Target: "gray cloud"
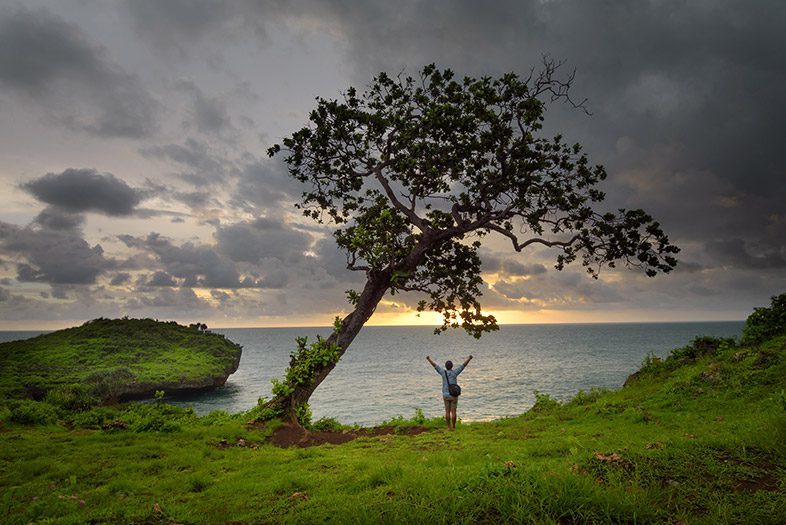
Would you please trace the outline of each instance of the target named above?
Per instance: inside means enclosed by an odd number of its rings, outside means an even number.
[[[126,72],[108,58],[106,50],[92,43],[87,34],[78,27],[68,23],[43,9],[31,10],[21,7],[8,7],[0,10],[0,84],[25,100],[30,99],[43,104],[48,116],[71,128],[100,137],[143,137],[155,128],[155,114],[158,104],[142,85],[137,77]]]
[[[40,212],[34,221],[46,229],[57,230],[78,230],[83,224],[85,219],[82,214],[64,210],[56,206],[49,206]]]
[[[30,281],[60,284],[92,284],[104,271],[112,266],[113,261],[105,259],[101,245],[90,246],[82,237],[71,231],[37,230],[30,228],[21,228],[15,225],[0,222],[0,251],[24,258],[27,262],[17,263],[17,279],[21,281]]]
[[[155,282],[165,286],[172,286],[172,281],[167,280],[166,275],[182,280],[177,283],[184,287],[190,287],[201,286],[215,288],[226,288],[259,287],[258,283],[253,278],[247,277],[241,281],[238,271],[234,262],[218,252],[212,247],[204,245],[198,245],[188,242],[178,245],[156,233],[151,233],[145,239],[124,235],[118,237],[129,247],[145,250],[155,255],[159,264],[163,266],[167,274],[159,274],[159,279]]]
[[[521,277],[526,276],[542,275],[548,271],[544,265],[536,263],[532,264],[522,264],[512,260],[508,260],[503,263],[504,272],[508,275]]]
[[[230,131],[234,129],[227,108],[227,102],[224,98],[206,96],[198,86],[190,81],[181,81],[177,83],[177,87],[186,93],[191,97],[193,106],[191,118],[198,131],[205,134],[218,135],[225,131]]]
[[[24,183],[21,187],[43,202],[71,212],[83,212],[92,211],[114,216],[130,215],[144,197],[140,191],[130,187],[122,180],[109,173],[102,174],[93,169],[76,169],[70,168],[58,174],[49,173],[40,178]],[[44,220],[54,220],[50,210]],[[59,223],[64,219],[60,216]]]
[[[169,161],[177,166],[181,171],[176,173],[177,177],[197,187],[201,187],[221,184],[229,174],[233,173],[235,169],[234,164],[226,159],[212,153],[210,144],[191,138],[187,138],[183,145],[177,144],[168,144],[143,148],[139,151],[145,156]]]
[[[300,262],[303,258],[303,254],[310,246],[310,236],[304,233],[292,229],[282,222],[267,218],[259,218],[253,221],[233,224],[228,226],[218,228],[215,234],[218,249],[234,261],[243,262],[257,263],[264,258],[274,257],[284,261]]]
[[[224,29],[243,22],[238,18],[240,3],[205,0],[170,0],[163,2],[152,0],[126,0],[125,5],[131,17],[135,30],[158,50],[176,54],[181,57],[187,56],[194,46],[207,35],[219,33],[225,38],[232,39],[234,31]]]
[[[120,272],[113,276],[110,282],[110,286],[119,286],[125,284],[129,282],[131,278],[130,274],[124,272]]]
[[[709,255],[717,258],[720,264],[729,264],[735,267],[745,269],[781,269],[786,268],[786,250],[778,251],[767,249],[760,253],[756,254],[751,253],[751,248],[745,240],[741,239],[728,239],[719,241],[711,241],[706,244],[707,252]]]

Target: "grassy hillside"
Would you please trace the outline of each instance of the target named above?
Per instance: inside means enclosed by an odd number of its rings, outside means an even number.
[[[570,401],[562,404],[541,393],[534,408],[521,416],[494,422],[461,425],[449,433],[438,420],[393,421],[395,433],[370,435],[339,445],[277,448],[266,441],[281,429],[275,421],[262,426],[247,424],[260,410],[234,416],[217,412],[199,419],[190,411],[159,404],[99,408],[60,417],[60,424],[23,425],[10,408],[0,409],[0,493],[0,520],[4,523],[131,523],[135,524],[258,523],[666,523],[670,524],[783,523],[786,513],[786,335],[767,336],[741,345],[729,340],[698,338],[686,347],[674,350],[668,359],[648,358],[639,372],[617,391],[580,392]],[[421,433],[406,430],[413,424],[426,428]]]
[[[96,319],[81,326],[58,331],[30,339],[0,344],[0,394],[4,397],[29,397],[40,399],[53,392],[71,396],[94,395],[100,398],[115,398],[151,393],[158,389],[170,390],[207,387],[223,384],[227,376],[237,369],[242,348],[221,336],[201,330],[197,327],[185,327],[173,322],[160,322],[149,319]]]

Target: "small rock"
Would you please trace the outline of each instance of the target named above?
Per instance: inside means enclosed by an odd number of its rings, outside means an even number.
[[[678,481],[670,479],[669,478],[666,482],[667,487],[676,488],[680,486],[680,484]]]

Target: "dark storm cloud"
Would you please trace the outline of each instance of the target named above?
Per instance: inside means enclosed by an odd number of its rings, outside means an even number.
[[[786,3],[775,1],[747,2],[602,2],[571,0],[486,3],[466,2],[329,2],[326,18],[342,29],[355,70],[354,84],[362,88],[377,71],[416,73],[421,66],[433,62],[442,67],[451,67],[460,75],[495,75],[512,70],[524,75],[546,55],[567,61],[563,73],[577,72],[572,91],[579,101],[587,96],[591,117],[562,105],[552,107],[546,117],[546,133],[563,133],[568,140],[584,143],[591,161],[605,164],[611,176],[605,185],[608,207],[642,207],[657,218],[675,243],[707,246],[701,263],[717,254],[735,268],[759,268],[773,283],[783,281],[782,261],[786,252],[786,188],[782,155],[786,145],[780,108],[786,107]],[[735,239],[745,239],[744,247]]]
[[[21,187],[43,202],[71,212],[85,212],[89,211],[98,212],[113,216],[131,215],[137,205],[141,202],[143,195],[140,191],[130,187],[122,180],[109,173],[102,174],[92,169],[74,169],[70,168],[58,174],[49,173],[42,177],[21,185]]]
[[[94,284],[98,276],[113,265],[113,261],[105,259],[101,245],[90,246],[82,237],[71,231],[37,230],[28,227],[22,228],[15,225],[0,222],[0,251],[27,260],[17,265],[17,279],[21,281],[30,281],[60,284]]]
[[[48,116],[73,129],[101,137],[143,137],[155,128],[155,114],[158,104],[142,85],[137,77],[124,71],[107,56],[106,50],[93,43],[83,30],[51,14],[44,9],[32,10],[19,6],[0,9],[0,85],[20,96],[22,100],[30,100],[42,105]]]
[[[715,241],[708,242],[706,246],[709,255],[717,258],[720,264],[729,264],[737,268],[748,269],[761,269],[786,268],[786,250],[777,251],[769,250],[759,253],[751,253],[751,247],[742,239],[727,239],[729,240]]]
[[[256,263],[265,258],[276,258],[282,261],[301,262],[304,257],[304,253],[310,245],[310,235],[294,230],[283,222],[267,218],[259,218],[253,221],[238,223],[223,227],[219,227],[215,233],[218,249],[234,261]]]
[[[151,233],[145,238],[134,237],[129,235],[122,235],[118,238],[129,247],[144,250],[154,255],[166,273],[154,277],[156,285],[172,286],[176,284],[185,287],[237,288],[260,287],[259,283],[252,278],[248,277],[241,279],[235,263],[227,257],[217,251],[213,247],[205,245],[199,245],[189,242],[178,245],[156,233]],[[179,279],[178,283],[170,284],[163,283],[174,283],[167,276]],[[151,285],[148,280],[144,284]]]
[[[49,206],[41,211],[34,220],[45,229],[56,230],[78,230],[83,224],[85,219],[82,214],[64,210],[56,206]]]

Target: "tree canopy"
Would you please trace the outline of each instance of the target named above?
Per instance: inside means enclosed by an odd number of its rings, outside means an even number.
[[[318,222],[334,222],[336,243],[347,252],[347,269],[365,272],[368,281],[362,292],[347,291],[355,310],[339,323],[331,342],[343,352],[386,293],[417,291],[425,295],[417,309],[441,312],[444,321],[439,330],[460,326],[476,337],[497,327],[495,317],[481,312],[481,262],[478,252],[486,234],[502,235],[518,253],[536,245],[554,248],[556,269],[578,260],[595,278],[602,267],[620,265],[638,268],[651,276],[674,269],[677,251],[657,222],[641,209],[606,211],[597,208],[606,195],[596,187],[607,176],[603,167],[591,165],[579,144],[570,144],[560,136],[544,137],[542,125],[549,103],[566,102],[582,108],[569,95],[573,75],[559,79],[560,64],[546,59],[542,68],[523,78],[511,72],[498,78],[456,78],[453,72],[428,65],[415,76],[379,74],[362,94],[350,87],[340,100],[317,99],[316,108],[309,114],[309,124],[269,149],[270,156],[283,153],[290,175],[306,185],[299,208]],[[320,373],[313,372],[318,385]]]
[[[350,87],[342,101],[317,99],[317,107],[310,114],[310,124],[282,141],[291,175],[312,188],[303,194],[302,209],[320,223],[328,219],[340,226],[334,233],[338,244],[348,253],[348,269],[370,272],[391,271],[390,292],[420,290],[430,298],[419,306],[443,313],[446,327],[460,325],[475,334],[494,325],[494,319],[479,312],[480,261],[478,253],[482,237],[490,233],[504,235],[519,253],[533,244],[557,248],[556,269],[577,259],[595,276],[603,265],[613,266],[618,262],[643,269],[649,275],[670,271],[676,263],[673,254],[677,252],[655,220],[641,210],[596,211],[593,205],[605,197],[595,186],[607,176],[602,166],[591,166],[580,145],[566,143],[561,136],[547,138],[539,135],[549,101],[569,101],[570,82],[555,78],[560,64],[546,62],[543,70],[524,79],[511,72],[496,79],[489,77],[456,79],[450,70],[438,70],[433,64],[424,68],[418,78],[379,74],[363,95]],[[269,153],[276,154],[282,146],[274,146]],[[429,248],[422,254],[417,253],[424,244]]]

